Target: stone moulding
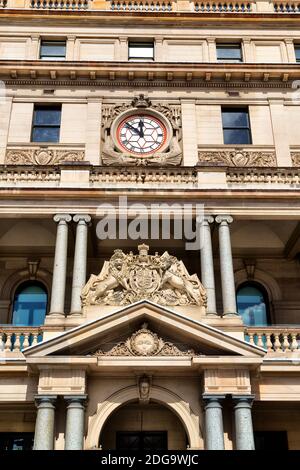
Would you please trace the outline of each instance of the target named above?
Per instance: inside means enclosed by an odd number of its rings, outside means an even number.
[[[62,149],[64,150],[56,149],[28,148],[30,149],[7,149],[6,155],[5,164],[22,165],[50,165],[61,164],[65,162],[74,162],[83,161],[86,153],[82,150]]]
[[[165,341],[155,333],[148,329],[147,323],[144,323],[139,330],[134,333],[128,338],[124,342],[120,342],[111,349],[107,351],[100,349],[90,355],[98,357],[107,356],[178,356],[202,356],[202,354],[196,352],[192,349],[180,349],[171,342],[167,342]]]
[[[204,163],[217,164],[223,164],[224,166],[247,167],[274,167],[277,165],[276,156],[275,152],[267,151],[236,150],[216,150],[206,151],[198,150],[198,164]]]
[[[293,165],[293,166],[298,167],[300,167],[300,152],[291,152],[291,157]]]

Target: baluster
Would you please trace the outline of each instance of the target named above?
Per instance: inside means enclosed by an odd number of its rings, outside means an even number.
[[[24,339],[23,343],[22,348],[23,349],[27,348],[29,345],[29,337],[30,333],[29,332],[25,332],[24,335]]]
[[[20,337],[21,333],[16,333],[15,336],[15,340],[13,348],[13,351],[16,352],[20,351]]]
[[[274,351],[273,350],[273,345],[271,339],[271,335],[270,333],[266,333],[266,345],[268,352]]]
[[[38,342],[38,334],[40,333],[35,333],[35,331],[32,335],[33,337],[31,346],[33,346],[37,344]]]
[[[284,351],[289,351],[290,349],[290,345],[288,335],[289,337],[288,333],[284,333],[283,338],[283,344],[282,344]]]
[[[257,346],[264,348],[262,347],[264,347],[264,343],[262,338],[264,334],[265,333],[258,333],[257,336],[258,340],[257,338]]]
[[[2,332],[0,332],[0,351],[3,351],[5,347],[5,344],[3,340],[4,338],[4,333]]]
[[[6,351],[11,351],[12,347],[12,343],[11,339],[12,333],[6,333],[5,352]]]
[[[274,344],[274,348],[275,352],[282,352],[281,346],[281,342],[279,336],[280,338],[280,333],[275,333],[277,334],[274,334],[275,339]]]
[[[249,343],[253,345],[255,344],[254,337],[254,333],[252,333],[248,332],[249,338]]]
[[[296,333],[292,333],[291,335],[292,339],[291,345],[290,347],[291,351],[294,351],[298,349],[299,347],[297,339],[297,335]]]

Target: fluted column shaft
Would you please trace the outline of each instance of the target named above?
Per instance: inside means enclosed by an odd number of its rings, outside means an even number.
[[[54,446],[54,436],[55,414],[55,408],[56,396],[37,396],[36,399],[37,413],[35,429],[34,442],[34,450],[53,450]]]
[[[223,309],[223,315],[237,315],[234,275],[232,254],[229,223],[230,225],[234,219],[230,216],[226,215],[217,216],[215,220],[219,225],[219,244],[220,258],[221,280],[222,289]]]
[[[224,450],[224,436],[223,421],[222,406],[221,402],[226,396],[203,396],[204,401],[205,405],[205,444],[207,450]]]
[[[77,223],[76,234],[75,250],[74,257],[73,276],[72,285],[71,308],[71,314],[81,314],[81,292],[86,282],[87,249],[88,225],[92,218],[88,215],[74,215],[73,220]]]
[[[254,437],[252,419],[252,414],[251,410],[254,396],[239,396],[241,397],[233,396],[234,404],[235,423],[236,443],[236,450],[255,450]]]
[[[67,402],[66,430],[65,435],[65,450],[83,450],[84,428],[85,403],[87,396],[85,395],[83,396],[68,396],[64,397]]]
[[[68,224],[71,220],[71,216],[67,214],[58,214],[54,216],[54,221],[58,223],[57,228],[54,263],[53,270],[52,289],[51,296],[50,315],[57,315],[61,316],[64,315],[65,293],[66,285],[67,263],[68,232]]]
[[[210,224],[214,221],[213,217],[209,216],[205,216],[204,220],[201,223],[202,236],[201,255],[201,279],[202,283],[206,290],[207,294],[207,314],[216,314],[216,305],[215,286],[214,271],[213,256]]]

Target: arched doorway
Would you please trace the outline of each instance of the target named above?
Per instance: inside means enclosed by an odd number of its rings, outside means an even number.
[[[108,418],[102,430],[99,440],[99,446],[104,450],[144,450],[149,451],[154,450],[158,451],[171,450],[186,450],[188,443],[188,439],[184,428],[180,420],[172,410],[165,406],[159,403],[151,402],[147,404],[141,404],[136,401],[124,405],[115,410]]]

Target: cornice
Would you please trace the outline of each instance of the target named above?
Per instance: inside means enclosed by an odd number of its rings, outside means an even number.
[[[300,64],[269,64],[247,63],[239,64],[207,63],[172,63],[148,62],[142,63],[124,62],[68,61],[64,62],[29,60],[1,60],[0,65],[0,79],[4,80],[7,85],[73,86],[106,87],[152,87],[159,88],[180,87],[247,88],[291,88],[291,82],[300,78]]]

